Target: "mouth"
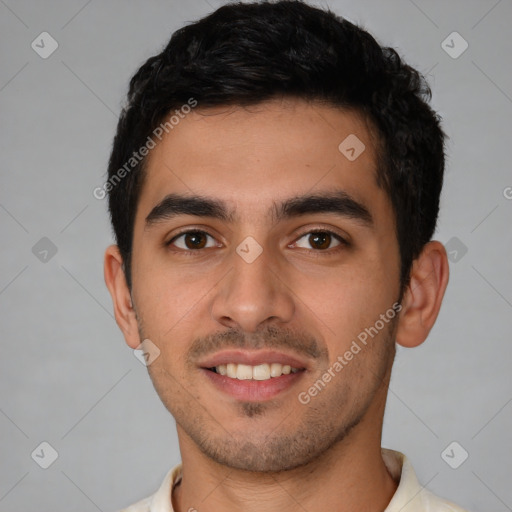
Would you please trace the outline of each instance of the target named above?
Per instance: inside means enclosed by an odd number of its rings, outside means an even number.
[[[238,400],[254,402],[268,400],[289,389],[304,376],[308,368],[306,363],[293,356],[269,351],[250,352],[246,351],[227,351],[219,353],[200,364],[200,368],[204,374],[214,386],[218,390]]]
[[[209,368],[206,369],[226,377],[239,380],[250,380],[263,381],[306,370],[303,368],[296,368],[289,365],[285,365],[273,362],[275,363],[265,363],[254,366],[244,364],[228,363]]]

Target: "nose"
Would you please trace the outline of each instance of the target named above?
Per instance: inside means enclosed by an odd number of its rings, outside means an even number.
[[[271,261],[270,255],[265,250],[253,261],[247,260],[234,251],[231,259],[232,263],[231,269],[220,282],[213,300],[211,312],[213,319],[226,327],[242,329],[247,332],[255,332],[267,323],[287,324],[292,318],[295,311],[295,304],[293,298],[293,293],[287,284],[285,274],[278,269],[275,261]]]

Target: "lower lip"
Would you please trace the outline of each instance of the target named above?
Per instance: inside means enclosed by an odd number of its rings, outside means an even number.
[[[293,386],[297,381],[301,379],[305,371],[283,375],[260,381],[256,380],[240,380],[221,375],[212,371],[203,368],[202,371],[218,389],[239,400],[257,402],[271,399]]]

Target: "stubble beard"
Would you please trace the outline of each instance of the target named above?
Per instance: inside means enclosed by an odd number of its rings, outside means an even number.
[[[356,356],[333,380],[328,386],[307,405],[300,405],[304,412],[297,426],[286,429],[290,422],[295,422],[296,414],[291,413],[280,422],[277,428],[265,435],[258,431],[257,424],[262,422],[266,414],[270,414],[276,405],[271,402],[267,403],[243,402],[238,404],[237,413],[242,418],[255,420],[254,432],[246,430],[242,432],[232,431],[229,425],[221,425],[202,403],[191,407],[194,399],[189,396],[182,400],[176,400],[176,394],[188,394],[177,387],[177,380],[161,367],[150,371],[153,384],[163,403],[175,419],[177,424],[184,434],[191,439],[202,453],[217,463],[233,469],[263,473],[289,471],[309,464],[325,455],[336,445],[346,439],[350,432],[359,425],[373,402],[385,398],[395,352],[394,337],[397,317],[362,351],[375,352],[369,357]]]

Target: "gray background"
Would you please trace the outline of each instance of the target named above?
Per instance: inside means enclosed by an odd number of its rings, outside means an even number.
[[[113,511],[154,492],[168,469],[180,460],[173,419],[159,402],[145,369],[126,345],[114,321],[110,297],[103,282],[102,260],[104,249],[111,241],[105,201],[95,199],[91,191],[102,183],[118,115],[131,75],[148,57],[161,50],[174,30],[222,5],[214,0],[166,1],[46,1],[0,0],[0,72],[1,146],[0,221],[1,225],[0,282],[1,389],[0,408],[0,511]],[[366,27],[384,44],[397,48],[411,64],[427,74],[434,92],[433,105],[441,114],[449,136],[448,165],[437,238],[448,245],[451,255],[451,279],[440,316],[427,342],[414,350],[400,349],[393,375],[385,420],[383,445],[403,451],[411,460],[421,481],[434,491],[475,511],[512,511],[511,362],[512,260],[510,142],[512,111],[512,75],[510,71],[512,6],[510,1],[333,0],[319,3]],[[41,58],[30,46],[46,30],[60,45],[48,59]],[[449,55],[440,44],[455,30],[470,44],[457,59]],[[470,457],[455,470],[440,455],[453,440],[459,443],[450,454],[452,466],[461,462],[465,449]],[[48,470],[38,465],[50,461],[51,449],[37,447],[46,440],[59,454]],[[58,252],[45,254],[44,236],[51,240]],[[452,53],[461,49],[461,40],[448,40]]]

